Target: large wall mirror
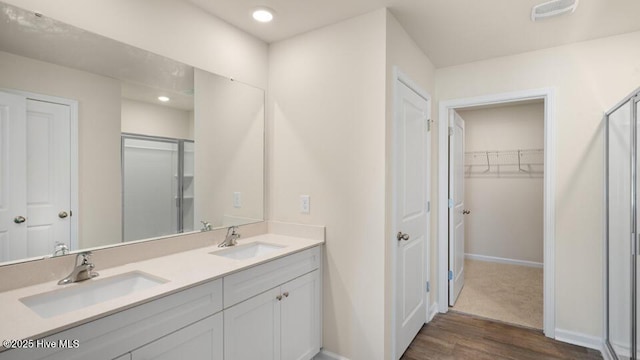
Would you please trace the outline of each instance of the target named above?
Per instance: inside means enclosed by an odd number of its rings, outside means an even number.
[[[0,264],[64,253],[66,248],[72,251],[118,244],[201,230],[203,221],[215,228],[263,221],[264,204],[264,91],[86,31],[4,3],[0,3],[0,216]]]

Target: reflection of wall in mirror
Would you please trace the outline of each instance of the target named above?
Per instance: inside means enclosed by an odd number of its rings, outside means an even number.
[[[195,114],[195,132],[198,137],[195,142],[196,170],[196,220],[207,220],[217,227],[249,222],[263,219],[263,198],[264,95],[262,90],[196,69],[195,74],[195,105],[198,110]],[[241,207],[234,207],[234,196],[236,192],[240,193]]]
[[[126,99],[122,98],[122,132],[129,133],[172,138],[194,140],[193,127],[193,112],[134,100]]]
[[[120,120],[120,82],[110,78],[26,58],[0,51],[0,87],[65,98],[78,101],[79,147],[79,209],[73,214],[79,216],[79,246],[85,248],[117,243],[121,237]]]

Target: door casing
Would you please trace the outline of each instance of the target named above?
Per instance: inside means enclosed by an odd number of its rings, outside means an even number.
[[[535,89],[448,100],[439,101],[438,130],[438,258],[438,272],[437,276],[438,296],[438,311],[445,314],[448,310],[448,244],[449,238],[448,207],[449,163],[448,159],[449,139],[449,110],[485,105],[505,103],[528,100],[543,100],[545,105],[544,114],[544,217],[544,268],[543,283],[544,299],[543,332],[548,337],[555,338],[555,209],[555,180],[556,176],[555,163],[556,154],[555,137],[555,88],[549,88]]]

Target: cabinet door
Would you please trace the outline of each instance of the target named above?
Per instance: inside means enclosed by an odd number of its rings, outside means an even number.
[[[178,359],[201,360],[223,360],[223,321],[222,312],[214,315],[161,338],[131,353],[131,360],[173,360]]]
[[[274,288],[224,310],[224,360],[280,360],[280,302],[280,288]]]
[[[319,271],[317,270],[289,282],[281,286],[283,297],[281,303],[281,342],[282,360],[306,360],[311,359],[320,351],[320,296]]]

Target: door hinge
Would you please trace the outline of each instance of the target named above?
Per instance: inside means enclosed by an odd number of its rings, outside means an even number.
[[[453,136],[454,135],[454,131],[453,127],[449,127],[449,136]]]
[[[430,212],[431,208],[430,205],[430,201],[427,201],[427,212]]]
[[[453,280],[453,272],[451,269],[448,274],[448,280],[451,280],[449,281]]]
[[[631,235],[631,255],[636,255],[636,235],[637,234],[633,233]]]
[[[431,119],[427,118],[426,120],[427,124],[427,131],[431,131],[432,123]]]
[[[426,292],[430,292],[430,283],[428,280],[426,283]]]
[[[453,208],[454,204],[454,203],[453,199],[448,199],[448,208]]]

